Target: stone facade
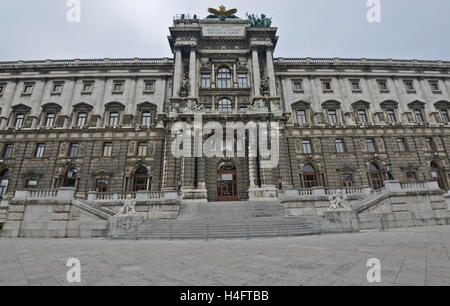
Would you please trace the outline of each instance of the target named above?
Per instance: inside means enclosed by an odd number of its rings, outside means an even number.
[[[146,190],[153,192],[181,191],[183,201],[218,201],[217,178],[218,168],[222,161],[232,161],[236,168],[237,200],[257,200],[277,198],[279,190],[300,190],[320,186],[336,188],[346,187],[381,188],[384,180],[417,181],[437,180],[442,189],[449,189],[450,105],[450,62],[437,61],[354,59],[272,58],[278,40],[276,28],[252,28],[243,19],[180,19],[174,20],[169,39],[174,58],[142,59],[61,60],[0,62],[0,138],[2,197],[10,200],[17,190],[28,188],[51,189],[74,186],[77,199],[87,199],[89,192],[122,193]],[[175,137],[171,133],[172,126],[179,121],[191,122],[197,113],[202,113],[204,124],[211,121],[276,122],[281,126],[279,166],[273,169],[261,169],[257,160],[247,157],[233,158],[175,158],[170,151]],[[4,212],[0,206],[0,220]]]

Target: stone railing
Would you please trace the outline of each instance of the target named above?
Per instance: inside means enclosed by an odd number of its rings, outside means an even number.
[[[46,201],[50,200],[55,201],[70,201],[74,199],[74,195],[75,191],[74,188],[60,188],[58,189],[37,189],[17,190],[12,200],[13,201]]]
[[[325,194],[328,195],[335,195],[339,192],[344,195],[365,195],[367,192],[366,187],[351,187],[347,188],[325,188]]]
[[[123,203],[125,199],[129,196],[139,202],[156,202],[166,200],[177,200],[179,195],[175,192],[156,192],[148,191],[128,192],[124,192],[114,193],[110,192],[100,193],[102,192],[89,191],[87,201],[93,203]]]
[[[0,62],[0,67],[10,68],[33,67],[40,68],[38,67],[53,66],[85,66],[100,65],[98,66],[107,65],[137,65],[160,64],[173,64],[173,58],[125,58],[109,59],[105,59],[84,59],[50,60],[22,61],[16,61]]]
[[[289,64],[312,65],[355,65],[384,66],[388,65],[397,66],[432,66],[445,67],[450,65],[450,61],[442,61],[438,60],[434,61],[430,60],[417,60],[395,59],[373,59],[351,58],[278,58],[274,60],[274,64]]]
[[[400,185],[401,189],[406,190],[421,190],[426,189],[426,185],[425,182],[408,182],[406,183],[400,183]]]

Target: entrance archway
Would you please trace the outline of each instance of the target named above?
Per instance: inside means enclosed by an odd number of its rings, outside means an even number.
[[[229,161],[221,163],[218,167],[217,174],[217,201],[238,201],[237,175],[237,169],[234,163]]]
[[[134,192],[139,191],[144,191],[149,190],[149,181],[148,172],[147,168],[143,167],[139,167],[135,172],[133,178],[133,190]]]
[[[372,187],[374,190],[378,190],[384,187],[384,183],[382,173],[378,166],[372,163],[369,165],[370,171],[370,177],[372,185]]]
[[[444,189],[445,189],[444,181],[443,180],[441,174],[441,170],[439,166],[435,163],[433,161],[430,165],[431,169],[431,173],[432,179],[438,182],[439,188]]]
[[[9,171],[7,168],[0,173],[0,199],[3,199],[6,193],[8,187],[9,179]]]

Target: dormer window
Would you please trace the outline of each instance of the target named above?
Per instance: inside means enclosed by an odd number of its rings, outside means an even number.
[[[113,86],[113,94],[122,94],[124,91],[124,81],[114,81]]]
[[[61,95],[63,90],[64,82],[55,82],[54,81],[52,90],[51,94],[54,95]]]

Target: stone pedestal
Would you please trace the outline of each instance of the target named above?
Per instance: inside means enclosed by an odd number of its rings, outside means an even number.
[[[278,200],[278,191],[276,187],[272,185],[264,185],[261,187],[250,187],[248,191],[249,199],[249,201],[253,202],[258,201],[274,201]]]
[[[337,222],[341,223],[344,227],[353,229],[354,230],[359,230],[359,223],[358,218],[355,212],[350,209],[339,209],[335,210],[332,210],[324,212],[324,217],[330,221],[333,222]]]
[[[182,202],[187,203],[185,202],[192,203],[204,203],[208,202],[207,191],[207,189],[193,189],[184,187],[181,189],[182,195]]]
[[[108,236],[111,237],[123,236],[130,237],[137,237],[138,228],[144,221],[144,216],[117,216],[109,218],[109,231]]]

